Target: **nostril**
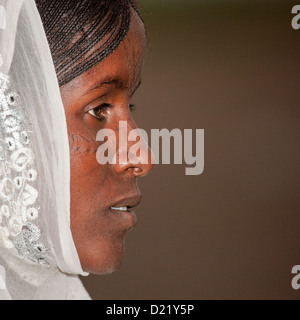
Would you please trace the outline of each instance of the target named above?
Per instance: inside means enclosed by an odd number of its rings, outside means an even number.
[[[151,172],[152,168],[153,170],[154,165],[150,163],[146,164],[140,164],[135,167],[133,173],[134,171],[135,176],[139,177],[144,176]]]
[[[135,175],[141,175],[143,171],[141,168],[135,167],[134,170]]]

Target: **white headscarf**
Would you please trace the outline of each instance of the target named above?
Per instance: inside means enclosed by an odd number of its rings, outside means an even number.
[[[66,120],[58,83],[49,47],[40,17],[35,4],[34,0],[0,0],[0,299],[90,299],[78,277],[86,274],[82,269],[72,236],[70,226],[70,159]]]

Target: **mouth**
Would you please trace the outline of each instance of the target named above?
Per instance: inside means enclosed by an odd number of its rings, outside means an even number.
[[[109,212],[117,216],[121,216],[123,218],[127,219],[131,226],[131,228],[136,224],[137,220],[137,218],[135,213],[132,209],[138,206],[141,200],[141,193],[137,193],[131,196],[123,197],[108,208]]]
[[[124,207],[110,207],[110,209],[114,211],[115,210],[121,211],[125,212],[129,210],[127,209],[131,208],[126,206]]]

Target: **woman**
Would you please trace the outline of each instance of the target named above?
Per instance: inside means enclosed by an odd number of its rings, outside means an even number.
[[[144,25],[132,0],[101,1],[97,0],[56,0],[50,2],[46,0],[4,0],[2,20],[3,27],[0,34],[0,118],[2,135],[1,139],[0,226],[0,265],[5,268],[1,278],[5,288],[0,288],[0,298],[17,299],[85,299],[89,298],[77,276],[90,273],[103,274],[110,273],[117,269],[123,256],[125,234],[136,224],[136,217],[131,208],[137,206],[141,196],[137,186],[137,178],[146,175],[151,169],[150,158],[137,164],[117,161],[113,164],[100,165],[96,159],[96,151],[100,144],[96,140],[97,132],[104,128],[113,129],[118,139],[119,121],[126,121],[128,132],[136,128],[130,113],[130,100],[141,81],[141,73],[146,43]],[[139,154],[148,157],[147,145]]]

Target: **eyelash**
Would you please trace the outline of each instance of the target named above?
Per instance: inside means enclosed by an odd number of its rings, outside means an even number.
[[[92,116],[99,120],[103,120],[104,116],[98,116],[95,114],[95,110],[98,109],[98,112],[103,112],[110,108],[112,106],[110,105],[105,103],[95,108],[91,109],[88,113]],[[136,105],[132,104],[130,104],[129,107],[130,112],[132,112],[136,111]]]

